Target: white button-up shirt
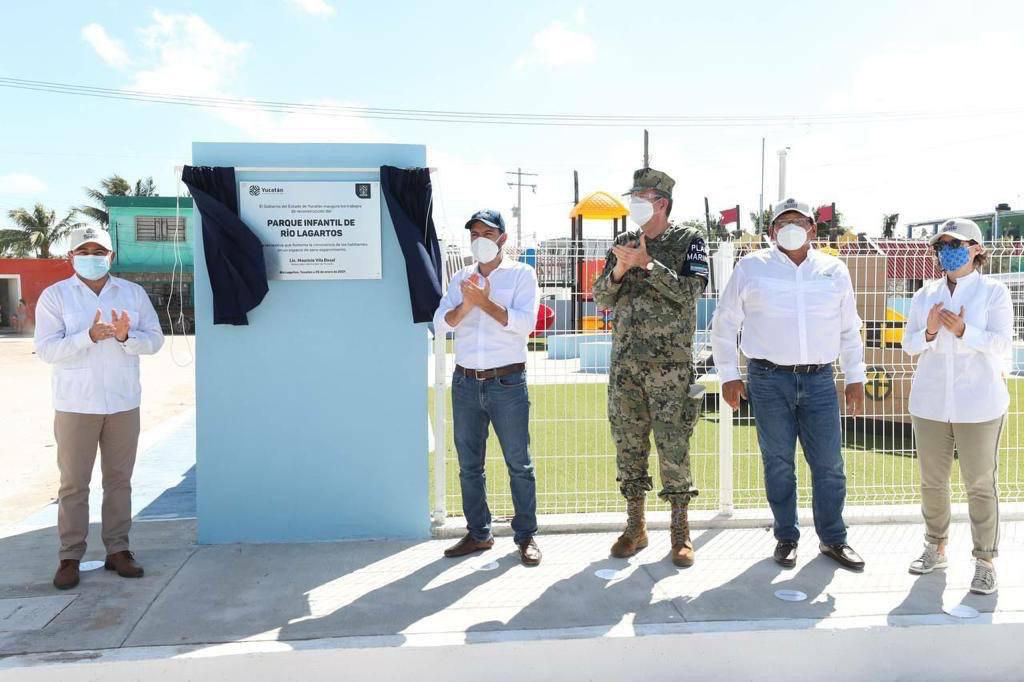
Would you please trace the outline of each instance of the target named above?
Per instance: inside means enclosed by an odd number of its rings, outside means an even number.
[[[137,284],[111,276],[98,296],[75,275],[48,287],[41,295],[36,306],[35,350],[42,360],[53,365],[52,387],[54,407],[57,411],[91,414],[112,414],[138,408],[141,402],[139,355],[156,353],[163,345],[163,336],[157,315],[145,291]],[[128,339],[122,343],[113,338],[94,343],[88,334],[99,308],[104,322],[111,323],[111,309],[127,311],[130,317]]]
[[[919,356],[909,399],[909,410],[912,415],[936,421],[955,423],[977,423],[996,419],[1006,413],[1010,401],[1005,379],[1010,362],[1014,329],[1014,314],[1009,290],[1000,282],[974,272],[959,279],[951,295],[945,277],[926,283],[913,297],[902,344],[908,354]],[[962,306],[965,311],[965,332],[959,339],[942,325],[933,341],[926,341],[927,316],[932,305],[942,302],[946,310],[958,314]]]
[[[811,248],[805,260],[798,266],[784,253],[775,247],[748,254],[739,261],[720,298],[714,314],[711,335],[715,366],[722,382],[740,379],[736,337],[742,328],[740,348],[746,357],[765,360],[781,365],[827,364],[839,359],[846,383],[861,383],[865,377],[864,351],[860,332],[861,326],[848,269],[840,259]]]
[[[534,267],[503,257],[499,265],[487,278],[490,284],[490,299],[508,310],[508,324],[504,326],[477,307],[471,310],[454,329],[445,321],[445,315],[462,303],[461,282],[479,271],[478,265],[467,266],[454,275],[433,319],[435,334],[442,335],[455,330],[455,359],[457,364],[468,369],[483,370],[526,362],[528,337],[535,330],[539,301],[539,287]]]

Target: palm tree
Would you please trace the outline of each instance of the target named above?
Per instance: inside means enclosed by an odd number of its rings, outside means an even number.
[[[49,210],[41,204],[37,203],[31,212],[23,208],[15,209],[8,212],[8,216],[19,229],[0,229],[0,254],[10,254],[16,257],[25,257],[52,258],[51,249],[55,243],[67,238],[72,230],[82,226],[82,222],[74,220],[77,215],[74,210],[58,222],[55,211]]]
[[[134,187],[120,175],[115,174],[109,177],[101,179],[99,188],[83,188],[89,198],[100,205],[84,205],[76,209],[79,213],[97,222],[105,228],[109,223],[109,215],[106,209],[105,196],[157,196],[157,190],[152,177],[137,180]]]

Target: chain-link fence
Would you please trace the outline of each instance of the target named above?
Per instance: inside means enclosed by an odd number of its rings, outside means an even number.
[[[609,239],[586,239],[582,241],[552,240],[534,248],[505,254],[535,266],[542,291],[542,317],[529,345],[527,368],[531,405],[531,447],[536,467],[538,512],[544,514],[619,511],[624,506],[616,484],[615,448],[607,421],[607,384],[613,317],[596,306],[590,293],[593,281],[602,270]],[[848,506],[914,504],[919,500],[919,473],[907,404],[915,360],[903,352],[900,344],[911,297],[924,281],[939,276],[933,253],[925,241],[852,239],[815,245],[843,259],[851,273],[860,315],[868,374],[863,418],[843,418],[843,448],[848,484]],[[762,468],[753,417],[746,404],[735,413],[720,399],[708,332],[723,280],[738,258],[766,245],[752,235],[744,240],[711,244],[713,280],[698,304],[694,356],[698,377],[707,389],[703,409],[691,441],[691,467],[700,495],[691,505],[696,509],[766,508]],[[999,487],[1002,501],[1024,501],[1024,343],[1024,246],[1018,241],[990,246],[985,275],[1001,279],[1010,289],[1015,308],[1016,330],[1013,357],[1006,359],[1011,402],[1000,448]],[[449,515],[461,515],[457,460],[450,430],[451,407],[447,391],[455,361],[451,340],[435,343],[436,354],[430,370],[434,395],[441,397],[446,423],[437,432],[445,437],[443,505]],[[497,440],[492,434],[487,445],[488,498],[494,515],[510,515],[512,510],[507,476]],[[798,449],[800,506],[810,505],[810,473]],[[955,501],[966,500],[957,470],[953,482]],[[456,268],[463,262],[457,249],[449,247],[449,267]],[[650,467],[658,490],[656,450],[653,446]],[[837,390],[842,391],[842,375],[837,366]],[[433,412],[435,430],[442,405]],[[650,506],[661,506],[652,492]]]

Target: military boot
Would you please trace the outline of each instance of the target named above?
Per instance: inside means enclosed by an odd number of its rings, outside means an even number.
[[[645,498],[641,497],[627,498],[627,524],[623,533],[612,546],[611,553],[612,557],[623,558],[633,556],[640,550],[648,546],[648,539],[644,514]]]
[[[670,554],[673,564],[680,567],[691,567],[694,562],[694,551],[690,536],[690,531],[688,519],[688,505],[672,504],[670,532],[672,545]]]

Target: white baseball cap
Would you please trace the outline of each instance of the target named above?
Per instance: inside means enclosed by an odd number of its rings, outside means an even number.
[[[95,243],[111,251],[113,250],[112,243],[109,233],[106,230],[91,226],[86,227],[73,230],[70,237],[70,251],[73,251],[83,244],[88,243]]]
[[[814,213],[809,205],[792,198],[789,198],[776,204],[773,209],[771,217],[771,222],[773,222],[782,214],[789,211],[795,211],[808,218],[814,219]]]
[[[929,244],[933,245],[942,237],[947,235],[964,241],[974,241],[979,244],[983,243],[983,237],[981,229],[974,221],[960,218],[955,218],[946,221],[940,225],[937,233],[930,238]]]

